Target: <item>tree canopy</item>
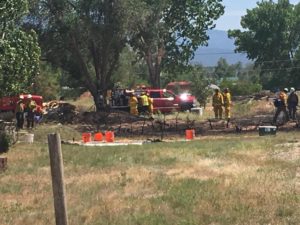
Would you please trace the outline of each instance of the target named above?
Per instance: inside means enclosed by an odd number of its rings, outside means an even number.
[[[119,57],[128,40],[128,35],[132,25],[137,17],[135,7],[139,1],[135,0],[105,0],[101,1],[93,0],[80,0],[72,1],[62,0],[56,1],[50,0],[44,1],[40,0],[32,0],[33,4],[26,26],[33,27],[39,32],[40,42],[43,52],[43,58],[55,65],[61,67],[71,75],[72,79],[76,80],[90,91],[93,96],[98,110],[101,104],[101,96],[106,94],[106,90],[113,85],[111,78],[119,63]]]
[[[231,65],[230,66],[226,60],[227,59],[222,58],[221,57],[217,63],[217,66],[215,67],[214,72],[216,79],[221,80],[221,79],[225,79],[230,77],[234,77],[237,75],[237,71],[241,69],[241,67],[242,67],[240,63],[235,64]]]
[[[241,24],[245,31],[237,30],[229,30],[229,37],[234,38],[237,52],[242,52],[246,53],[249,59],[254,60],[256,65],[261,67],[261,80],[265,88],[271,88],[275,86],[280,87],[283,85],[291,85],[300,79],[293,75],[298,71],[299,60],[298,55],[299,57],[300,34],[300,4],[295,5],[290,4],[288,0],[279,0],[278,3],[271,1],[264,1],[257,3],[257,7],[247,11],[246,15],[242,17]]]
[[[160,73],[162,69],[169,71],[177,71],[183,65],[187,65],[190,59],[193,58],[194,51],[201,45],[206,45],[208,38],[206,31],[210,29],[214,28],[214,21],[218,19],[224,12],[224,8],[220,0],[140,0],[143,4],[143,12],[138,21],[139,21],[131,40],[131,44],[145,60],[148,66],[151,84],[155,87],[160,87]]]
[[[188,62],[199,45],[206,44],[207,38],[206,31],[214,27],[214,21],[222,14],[224,9],[219,0],[186,0],[182,1],[168,0],[105,0],[101,1],[93,0],[30,0],[30,13],[25,22],[25,27],[35,29],[39,34],[39,39],[42,50],[42,58],[69,72],[72,78],[91,92],[98,107],[101,95],[105,95],[107,89],[111,88],[115,79],[111,79],[119,67],[120,55],[126,45],[130,44],[146,62],[149,68],[150,80],[153,86],[160,86],[159,78],[162,64],[167,68]]]
[[[40,50],[38,46],[36,33],[33,31],[26,32],[20,29],[19,22],[27,11],[27,0],[7,0],[0,2],[0,95],[2,96],[19,94],[19,93],[31,91],[31,85],[39,70],[39,64]]]

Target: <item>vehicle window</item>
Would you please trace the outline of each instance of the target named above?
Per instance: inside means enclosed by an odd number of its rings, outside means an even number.
[[[173,94],[172,94],[168,92],[164,92],[163,95],[164,98],[167,98],[174,97]]]
[[[160,97],[160,92],[158,91],[153,91],[155,92],[150,92],[150,97],[153,98],[160,98],[161,96]]]

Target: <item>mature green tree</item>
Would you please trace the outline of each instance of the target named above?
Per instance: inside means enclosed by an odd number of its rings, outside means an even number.
[[[133,88],[133,89],[142,84],[143,85],[149,86],[149,78],[147,68],[144,61],[138,58],[136,54],[131,48],[127,47],[126,46],[120,56],[120,60],[118,68],[114,73],[112,77],[112,81],[113,81],[115,85],[113,86],[117,86],[125,88]]]
[[[102,109],[101,100],[101,95],[105,95],[107,89],[112,87],[113,84],[111,78],[118,65],[120,54],[125,46],[128,39],[129,31],[134,24],[137,17],[139,1],[137,0],[48,0],[32,0],[32,5],[31,14],[26,25],[34,27],[39,32],[41,45],[44,59],[62,68],[70,73],[72,78],[77,80],[90,91],[94,98],[97,110]]]
[[[255,66],[254,64],[246,64],[245,66],[241,67],[241,68],[237,74],[240,81],[246,81],[254,83],[260,83],[260,68]]]
[[[214,28],[214,21],[218,19],[224,12],[224,8],[221,3],[223,0],[140,0],[144,4],[143,13],[138,20],[137,26],[132,39],[131,43],[134,48],[145,61],[148,67],[151,84],[155,87],[160,87],[160,74],[162,70],[173,71],[177,71],[183,65],[187,65],[189,61],[194,55],[194,51],[201,45],[206,45],[208,38],[206,31],[210,29]]]
[[[30,92],[35,77],[38,73],[39,69],[39,64],[40,50],[37,41],[37,37],[34,31],[25,32],[19,28],[19,22],[27,11],[27,0],[7,0],[0,2],[0,96],[13,95],[26,92]]]
[[[212,93],[209,88],[209,84],[211,84],[213,80],[207,76],[207,71],[202,66],[198,65],[193,67],[190,73],[191,73],[190,80],[192,84],[191,86],[191,90],[192,94],[196,96],[197,99],[201,106],[205,107],[207,103],[207,99]]]
[[[40,61],[40,71],[38,75],[37,75],[35,79],[34,92],[38,94],[43,96],[44,101],[49,101],[61,97],[61,85],[60,80],[61,82],[62,73],[61,69],[57,68],[54,67],[47,63],[42,61],[41,63]]]
[[[243,52],[247,54],[248,58],[255,61],[255,65],[261,67],[261,80],[265,88],[271,88],[275,86],[281,87],[292,83],[295,78],[291,72],[295,69],[297,62],[295,56],[299,50],[300,40],[300,4],[295,5],[290,4],[288,0],[278,0],[278,3],[271,1],[264,1],[257,3],[257,7],[251,10],[247,10],[247,14],[243,17],[242,16],[241,24],[245,31],[237,30],[229,30],[229,37],[234,38],[237,52]]]
[[[241,67],[241,63],[233,64],[234,65],[229,65],[226,59],[222,58],[221,57],[217,63],[217,66],[215,67],[214,74],[216,78],[216,79],[220,80],[225,79],[230,77],[234,77],[240,71]]]

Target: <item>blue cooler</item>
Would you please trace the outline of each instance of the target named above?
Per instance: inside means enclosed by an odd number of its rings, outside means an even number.
[[[275,126],[259,126],[258,128],[259,132],[259,136],[270,135],[276,135],[276,133],[277,127]]]

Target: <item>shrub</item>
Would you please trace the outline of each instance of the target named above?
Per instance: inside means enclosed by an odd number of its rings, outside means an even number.
[[[9,150],[10,140],[8,135],[4,133],[0,133],[0,154],[5,153]]]
[[[254,93],[260,92],[262,90],[262,86],[261,85],[257,83],[253,83],[249,81],[238,81],[234,82],[225,80],[221,83],[221,87],[222,89],[226,87],[229,88],[230,92],[234,95],[236,96],[239,95],[250,95]]]

